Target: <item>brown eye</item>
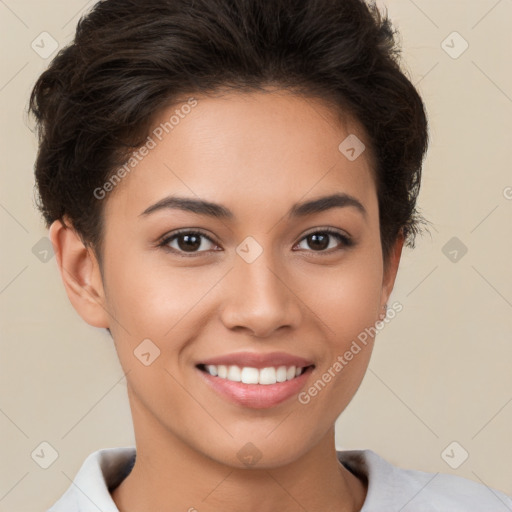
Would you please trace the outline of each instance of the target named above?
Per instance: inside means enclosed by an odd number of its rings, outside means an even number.
[[[307,246],[306,249],[310,248],[314,252],[325,252],[329,249],[341,248],[353,245],[350,239],[337,231],[331,230],[324,230],[311,233],[305,236],[301,241],[301,244],[304,240]],[[336,240],[338,244],[335,243]]]
[[[165,238],[159,245],[168,249],[174,252],[181,253],[195,254],[209,251],[217,245],[208,236],[203,233],[195,231],[181,231]]]

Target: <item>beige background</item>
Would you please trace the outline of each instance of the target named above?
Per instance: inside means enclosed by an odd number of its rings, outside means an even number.
[[[432,140],[425,168],[419,206],[432,223],[431,234],[418,239],[417,249],[405,251],[391,302],[400,301],[405,309],[380,332],[367,376],[354,399],[337,423],[338,448],[370,448],[401,467],[457,474],[512,494],[512,371],[512,269],[512,175],[509,155],[512,131],[511,1],[393,0],[385,2],[402,38],[405,66],[428,106]],[[30,45],[45,30],[62,46],[70,39],[79,16],[93,4],[77,0],[0,0],[1,62],[0,66],[1,156],[0,222],[2,237],[0,276],[1,339],[0,404],[1,457],[0,476],[0,511],[33,512],[47,509],[65,490],[86,456],[99,448],[134,444],[125,380],[108,334],[84,324],[67,300],[54,257],[45,264],[31,251],[47,234],[33,204],[33,166],[37,144],[24,113],[32,83],[48,63]],[[58,451],[58,459],[47,469],[40,468],[30,455],[45,440]],[[454,59],[442,48],[442,42],[455,30],[470,44],[466,52]],[[453,236],[467,247],[467,253],[455,263],[442,250]],[[453,470],[440,455],[453,440],[460,444],[450,454],[456,462],[466,449],[470,458]],[[446,41],[452,54],[461,48],[462,40],[453,35]]]

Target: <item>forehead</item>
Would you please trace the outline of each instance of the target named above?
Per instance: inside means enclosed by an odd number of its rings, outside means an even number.
[[[303,199],[329,193],[344,192],[355,196],[371,210],[376,195],[370,157],[367,148],[355,161],[346,157],[344,140],[367,142],[362,126],[347,117],[343,118],[328,105],[317,99],[307,98],[282,91],[271,92],[231,93],[215,97],[195,96],[193,101],[178,103],[159,113],[150,132],[146,150],[140,151],[136,159],[132,158],[122,179],[109,194],[106,212],[114,215],[122,210],[123,216],[134,218],[150,206],[167,195],[189,196],[228,205],[242,216],[254,216],[254,208],[260,207],[262,214],[280,210]]]

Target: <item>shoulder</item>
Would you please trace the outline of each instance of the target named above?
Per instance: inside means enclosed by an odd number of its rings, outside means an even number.
[[[500,510],[512,510],[512,498],[502,492],[471,480],[455,475],[440,473],[431,473],[415,470],[401,468],[393,465],[371,450],[349,450],[337,452],[338,458],[343,465],[356,474],[364,476],[368,479],[368,490],[366,499],[361,512],[380,512],[384,510],[398,510],[405,512],[494,512]]]
[[[47,512],[87,512],[91,510],[91,501],[95,506],[95,510],[99,509],[104,512],[119,512],[111,497],[110,491],[118,485],[129,473],[133,467],[136,455],[136,447],[117,447],[97,450],[89,455],[83,462],[72,483],[61,497]]]

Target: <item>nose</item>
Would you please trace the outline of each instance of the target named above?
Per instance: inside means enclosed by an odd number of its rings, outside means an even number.
[[[282,267],[277,268],[267,254],[272,251],[264,251],[253,263],[248,263],[236,255],[234,266],[225,278],[223,294],[224,299],[221,309],[221,320],[228,329],[241,331],[245,330],[255,337],[268,337],[281,328],[295,329],[299,324],[301,317],[300,301],[293,289],[293,283],[289,282],[288,273],[284,271]]]

